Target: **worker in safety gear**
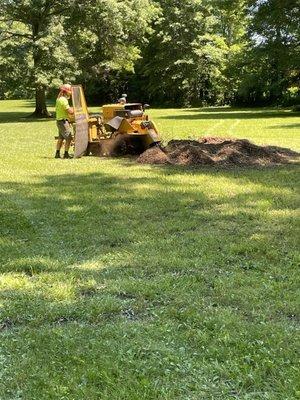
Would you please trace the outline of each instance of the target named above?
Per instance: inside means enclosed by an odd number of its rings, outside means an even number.
[[[69,154],[69,150],[72,139],[71,127],[69,119],[70,115],[74,114],[74,110],[69,104],[69,100],[71,96],[71,85],[65,84],[60,87],[60,91],[57,98],[56,103],[56,121],[59,135],[57,140],[55,158],[60,158],[60,151],[64,142],[65,142],[64,149],[65,150],[63,158],[67,159],[72,157]]]

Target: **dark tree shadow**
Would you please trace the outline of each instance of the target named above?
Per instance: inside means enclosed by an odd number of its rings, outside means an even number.
[[[24,112],[0,112],[0,124],[3,123],[18,123],[22,122],[23,123],[31,123],[35,122],[48,121],[55,118],[55,114],[50,118],[38,118],[32,117],[32,113]]]
[[[159,117],[159,119],[183,120],[187,119],[192,120],[219,119],[257,119],[282,118],[286,118],[299,117],[291,112],[279,110],[261,109],[234,109],[224,107],[226,108],[206,108],[195,110],[184,110],[185,112],[189,112],[189,115],[168,115]]]
[[[1,273],[20,273],[30,277],[53,274],[62,280],[75,279],[78,283],[78,294],[71,306],[25,290],[10,291],[6,301],[6,322],[12,326],[27,323],[35,318],[39,321],[82,320],[91,318],[89,313],[85,316],[77,311],[88,305],[79,288],[92,278],[99,286],[110,281],[106,295],[127,299],[127,295],[137,297],[137,293],[127,293],[128,281],[145,278],[157,280],[157,290],[159,294],[159,281],[163,276],[173,274],[177,276],[201,276],[204,281],[208,269],[216,275],[245,265],[256,274],[266,272],[256,270],[256,265],[266,258],[272,263],[280,256],[280,243],[292,237],[291,226],[293,222],[286,212],[287,207],[291,211],[296,209],[294,192],[297,188],[297,175],[299,168],[296,164],[264,170],[243,169],[227,170],[210,169],[191,170],[174,167],[148,167],[155,172],[155,176],[138,178],[130,176],[130,169],[124,169],[124,176],[115,178],[102,172],[83,175],[72,174],[59,176],[43,176],[42,182],[31,185],[7,182],[2,185],[1,237]],[[242,187],[250,182],[256,185],[253,191],[233,195],[224,189],[224,194],[215,199],[208,198],[200,186],[183,192],[181,178],[203,174],[214,179],[227,179]],[[257,205],[266,201],[268,210],[278,214],[275,231],[269,224],[263,212],[257,212]],[[278,243],[278,250],[269,254],[255,254],[255,248],[268,248],[270,243]],[[274,199],[274,191],[279,189],[284,192],[284,203]],[[166,191],[165,178],[171,175],[174,179]],[[240,249],[236,254],[230,251],[231,243]],[[224,235],[232,236],[232,242],[223,243]],[[198,261],[201,252],[206,261],[204,266]],[[27,300],[22,309],[19,299],[25,296]],[[104,295],[92,289],[91,297]],[[96,265],[91,269],[84,267],[90,261]],[[141,312],[149,305],[145,298]],[[157,263],[157,253],[162,255]],[[147,184],[148,190],[140,190]],[[256,233],[262,232],[261,236],[255,237]],[[41,307],[34,308],[40,301]],[[206,245],[202,248],[204,236]],[[208,282],[208,291],[212,283]],[[2,297],[6,298],[6,293],[2,293]],[[149,299],[150,303],[156,299]]]
[[[299,133],[300,131],[300,123],[295,123],[297,124],[287,124],[271,126],[267,127],[269,129],[292,129],[299,128]]]
[[[1,103],[0,106],[0,123],[18,123],[22,122],[27,123],[45,121],[49,120],[49,118],[37,118],[32,116],[35,106],[35,100],[28,100],[25,104],[21,104],[16,107],[11,107],[11,110],[6,109],[5,111],[1,111]],[[48,109],[54,107],[54,102],[50,100],[47,104]],[[13,111],[17,108],[17,110],[24,109],[24,111]],[[53,115],[53,119],[55,116],[55,114],[51,112]]]
[[[0,123],[7,123],[26,122],[34,122],[35,119],[28,118],[29,114],[28,112],[16,112],[10,111],[8,112],[0,112]]]

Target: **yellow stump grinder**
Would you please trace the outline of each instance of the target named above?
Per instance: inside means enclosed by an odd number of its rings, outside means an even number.
[[[73,119],[74,127],[74,157],[78,158],[84,155],[107,156],[113,156],[131,154],[140,154],[147,149],[160,143],[160,138],[154,122],[150,121],[145,112],[146,107],[139,103],[114,104],[104,105],[101,114],[89,114],[82,86],[75,84],[72,88],[72,98],[74,113]]]

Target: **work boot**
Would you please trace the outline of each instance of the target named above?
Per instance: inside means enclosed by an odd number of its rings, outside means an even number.
[[[57,150],[55,154],[55,158],[62,158],[60,156],[60,152]]]
[[[65,159],[69,159],[74,158],[70,155],[68,154],[70,153],[66,152],[65,151],[63,159],[64,158]]]

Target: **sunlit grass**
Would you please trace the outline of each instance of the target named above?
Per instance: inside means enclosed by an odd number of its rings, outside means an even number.
[[[298,227],[299,183],[297,164],[267,169],[193,169],[141,166],[127,159],[99,159],[90,157],[77,160],[54,160],[55,121],[33,121],[25,118],[32,106],[26,101],[1,101],[0,106],[1,222],[0,317],[0,399],[46,400],[51,399],[152,400],[225,399],[297,399],[300,393],[297,349],[299,345],[299,233]],[[286,110],[237,110],[236,109],[149,110],[165,139],[212,135],[246,138],[258,143],[279,145],[299,150],[299,116]]]

